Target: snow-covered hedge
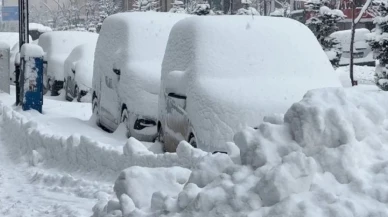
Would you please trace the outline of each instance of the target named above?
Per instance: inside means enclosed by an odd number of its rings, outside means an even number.
[[[352,89],[331,88],[309,91],[300,102],[295,103],[284,116],[283,120],[272,123],[266,122],[260,125],[257,130],[249,128],[235,135],[235,143],[240,149],[241,164],[231,164],[223,169],[219,168],[217,175],[203,183],[198,182],[203,176],[177,179],[174,175],[169,174],[170,180],[162,183],[157,177],[161,176],[162,170],[157,172],[145,170],[153,182],[136,188],[138,192],[155,185],[178,186],[173,190],[183,189],[179,192],[167,192],[162,189],[148,197],[150,207],[138,207],[135,202],[139,197],[130,198],[130,192],[121,192],[120,199],[110,201],[102,212],[101,202],[95,208],[95,216],[160,216],[284,216],[344,217],[357,216],[388,216],[388,158],[388,107],[387,94],[380,92],[363,92]],[[190,147],[181,142],[179,149],[189,151]],[[217,168],[218,163],[206,163],[206,168]],[[190,176],[197,174],[205,169],[195,168]],[[131,179],[129,175],[121,175],[116,183],[124,176]],[[182,186],[184,180],[189,180]],[[127,169],[123,174],[129,173]],[[164,169],[166,176],[168,170]]]

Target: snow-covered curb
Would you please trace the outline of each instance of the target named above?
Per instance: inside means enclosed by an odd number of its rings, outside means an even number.
[[[185,168],[193,168],[205,159],[210,158],[215,160],[227,157],[229,159],[228,155],[214,155],[197,150],[184,148],[177,151],[177,153],[155,154],[147,149],[143,144],[135,139],[130,138],[121,150],[98,142],[84,136],[73,135],[68,137],[53,135],[46,135],[38,130],[38,123],[30,120],[18,112],[0,102],[0,127],[2,128],[0,136],[4,138],[15,158],[25,158],[33,165],[41,164],[43,166],[49,168],[57,168],[67,172],[85,172],[107,178],[111,182],[123,170],[132,166],[139,166],[152,168],[157,167],[170,167],[177,166]]]

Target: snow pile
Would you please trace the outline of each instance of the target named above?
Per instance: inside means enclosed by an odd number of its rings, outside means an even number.
[[[361,217],[378,216],[388,216],[388,178],[387,160],[388,148],[388,110],[387,93],[375,91],[366,93],[355,89],[332,88],[309,91],[300,102],[294,104],[284,116],[284,123],[271,124],[267,122],[260,125],[257,130],[249,128],[235,135],[234,139],[240,150],[242,165],[234,164],[224,168],[222,173],[203,186],[193,183],[191,179],[185,184],[182,191],[176,196],[176,192],[162,199],[155,193],[151,202],[153,209],[137,210],[129,198],[121,198],[119,209],[126,210],[126,216],[199,216],[311,216],[320,217],[335,216],[348,217],[357,215]],[[158,180],[153,183],[157,186]]]
[[[114,188],[117,198],[109,201],[103,199],[99,201],[93,209],[94,213],[94,217],[131,215],[129,216],[143,216],[147,213],[151,213],[156,216],[161,215],[165,209],[170,212],[175,212],[187,206],[199,192],[200,188],[205,186],[212,182],[227,168],[233,165],[232,161],[227,154],[217,154],[213,155],[191,147],[188,143],[183,141],[179,146],[177,152],[178,156],[185,156],[185,161],[192,161],[188,169],[180,167],[166,167],[150,168],[134,166],[122,171],[116,181]],[[201,158],[201,160],[194,162],[196,158]]]
[[[206,151],[226,151],[226,142],[232,141],[234,134],[246,126],[254,127],[260,124],[265,116],[274,113],[285,113],[291,104],[301,99],[306,92],[311,89],[326,87],[339,87],[340,83],[330,63],[313,34],[307,27],[294,20],[274,17],[226,16],[217,16],[205,17],[195,16],[180,21],[172,28],[162,66],[161,88],[159,98],[159,119],[162,124],[167,123],[168,115],[167,110],[168,106],[165,93],[169,93],[173,90],[187,97],[186,102],[186,112],[197,141],[198,147]],[[188,140],[189,135],[182,135],[184,139]],[[169,132],[169,136],[176,136]]]
[[[368,84],[375,85],[374,77],[375,73],[375,67],[363,66],[354,65],[354,80],[358,81],[359,84]],[[340,67],[335,70],[338,74],[338,75],[343,87],[349,87],[351,86],[350,75],[350,71],[349,73],[350,67],[348,66],[343,66],[345,67]]]
[[[0,125],[5,136],[0,135],[6,142],[16,158],[29,158],[32,165],[41,164],[47,167],[51,167],[59,168],[66,172],[83,171],[109,177],[115,177],[124,169],[132,166],[151,167],[149,168],[179,166],[185,168],[206,168],[201,162],[208,161],[221,166],[214,168],[207,168],[205,173],[201,173],[198,175],[207,176],[210,180],[215,171],[219,171],[233,163],[227,155],[213,155],[193,148],[187,143],[182,144],[180,149],[176,153],[166,154],[155,154],[147,149],[143,144],[134,138],[130,138],[123,147],[115,147],[97,142],[88,137],[77,135],[72,135],[68,137],[54,134],[46,134],[41,132],[38,125],[35,121],[31,121],[27,118],[19,113],[4,105],[0,102]],[[224,163],[215,163],[221,161]]]

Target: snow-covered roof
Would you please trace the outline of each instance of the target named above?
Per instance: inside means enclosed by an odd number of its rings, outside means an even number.
[[[35,23],[29,23],[29,30],[36,30],[40,32],[48,32],[53,30],[50,27],[42,25],[43,24]]]
[[[191,17],[177,23],[172,30],[170,36],[162,66],[162,87],[164,91],[166,76],[173,71],[184,71],[188,82],[183,85],[186,89],[182,90],[187,96],[187,110],[191,122],[195,128],[198,140],[206,141],[206,150],[217,150],[224,145],[226,141],[231,141],[236,130],[244,125],[256,126],[261,123],[264,116],[273,113],[284,113],[293,102],[300,100],[307,90],[317,88],[331,86],[341,86],[327,57],[311,31],[304,25],[294,20],[274,17],[221,16],[212,17]],[[162,96],[160,102],[160,108],[164,108]],[[163,117],[163,109],[160,114]]]

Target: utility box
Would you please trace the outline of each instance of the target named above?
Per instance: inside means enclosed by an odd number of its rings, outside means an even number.
[[[22,105],[23,110],[28,110],[33,109],[38,111],[42,114],[43,96],[43,57],[44,53],[42,48],[40,46],[33,44],[24,44],[21,49],[21,61],[20,86],[20,94]]]
[[[10,93],[10,48],[8,44],[1,42],[0,43],[0,92],[3,92]]]

